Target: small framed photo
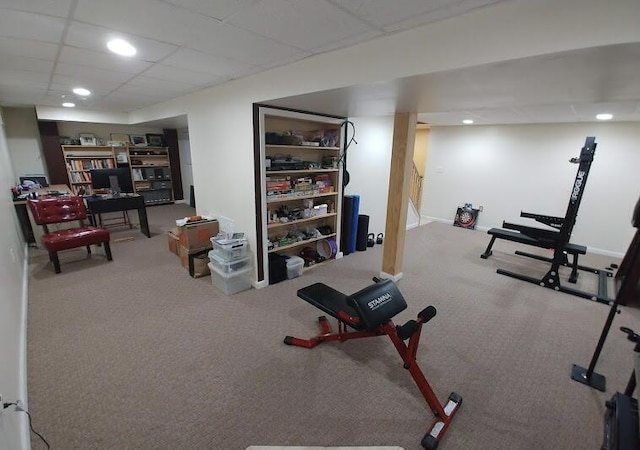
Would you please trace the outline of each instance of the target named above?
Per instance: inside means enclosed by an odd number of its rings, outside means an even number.
[[[110,139],[114,144],[115,145],[120,146],[124,146],[131,141],[128,134],[117,133],[113,133],[111,134],[110,135]]]
[[[149,146],[159,147],[163,146],[164,140],[164,135],[160,134],[146,134],[147,142]]]
[[[91,146],[96,146],[97,144],[96,138],[95,135],[86,133],[80,133],[79,136],[80,145]]]
[[[148,145],[146,136],[144,135],[132,134],[130,136],[130,141],[134,146],[145,147]]]

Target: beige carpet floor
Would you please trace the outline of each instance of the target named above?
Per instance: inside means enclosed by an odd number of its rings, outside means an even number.
[[[113,262],[107,262],[99,249],[88,259],[80,249],[62,256],[62,273],[56,276],[45,254],[36,250],[32,254],[28,326],[28,386],[33,425],[58,449],[245,449],[252,445],[291,446],[395,446],[416,450],[433,416],[387,337],[379,337],[319,346],[311,350],[286,346],[282,341],[285,335],[304,337],[316,334],[316,317],[322,313],[296,296],[297,289],[320,281],[348,294],[368,285],[381,268],[382,249],[380,245],[304,273],[303,277],[228,297],[214,288],[209,278],[192,279],[168,250],[163,231],[192,210],[182,204],[149,208],[152,238],[148,239],[137,230],[113,230]],[[543,275],[545,263],[512,255],[517,245],[498,241],[489,260],[479,258],[489,240],[487,234],[434,222],[407,232],[403,278],[398,284],[410,307],[395,322],[402,323],[431,303],[439,314],[425,327],[417,357],[429,382],[443,402],[452,390],[465,399],[440,449],[597,449],[602,441],[604,402],[617,390],[623,391],[632,368],[632,345],[618,329],[624,325],[640,331],[640,315],[636,309],[621,307],[596,369],[607,377],[608,391],[603,394],[569,379],[571,363],[588,364],[608,312],[607,306],[495,274],[498,267]],[[582,263],[602,268],[616,260],[587,254]],[[595,276],[583,274],[579,283],[583,289],[595,289]],[[34,436],[34,449],[43,448]]]

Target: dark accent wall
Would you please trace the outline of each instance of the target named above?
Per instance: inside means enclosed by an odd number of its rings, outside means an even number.
[[[38,121],[38,125],[42,147],[50,184],[62,184],[67,185],[69,182],[67,174],[66,167],[60,143],[57,123],[48,121]]]
[[[181,169],[177,129],[163,129],[164,136],[166,145],[168,149],[169,158],[171,166],[171,173],[174,196],[174,200],[182,200],[184,197],[181,174]]]

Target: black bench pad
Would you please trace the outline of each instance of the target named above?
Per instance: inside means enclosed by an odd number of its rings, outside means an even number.
[[[304,300],[326,313],[339,320],[345,321],[337,315],[341,311],[353,317],[359,317],[358,311],[347,303],[348,296],[322,283],[315,283],[297,291],[297,295]],[[365,324],[361,322],[358,324],[349,323],[348,325],[358,330],[364,330]]]
[[[487,233],[498,238],[529,245],[544,248],[553,248],[553,243],[539,240],[518,232],[506,230],[498,228],[492,228],[487,231]],[[587,248],[586,246],[571,243],[567,243],[563,248],[567,253],[574,254],[586,254]]]

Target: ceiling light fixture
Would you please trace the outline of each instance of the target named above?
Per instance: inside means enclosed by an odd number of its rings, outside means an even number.
[[[72,108],[76,106],[75,103],[69,102],[64,102],[66,103],[62,103],[62,105],[63,107]]]
[[[87,89],[80,87],[78,87],[73,89],[73,92],[77,95],[85,97],[91,95],[91,91],[90,91]]]
[[[596,119],[601,120],[611,120],[613,117],[613,115],[609,113],[602,113],[596,115]]]
[[[472,124],[475,122],[471,119],[465,119],[461,122],[464,124]]]
[[[108,49],[113,52],[119,55],[124,56],[134,56],[137,52],[136,48],[134,47],[128,42],[122,39],[117,38],[117,39],[110,40],[107,44]]]

